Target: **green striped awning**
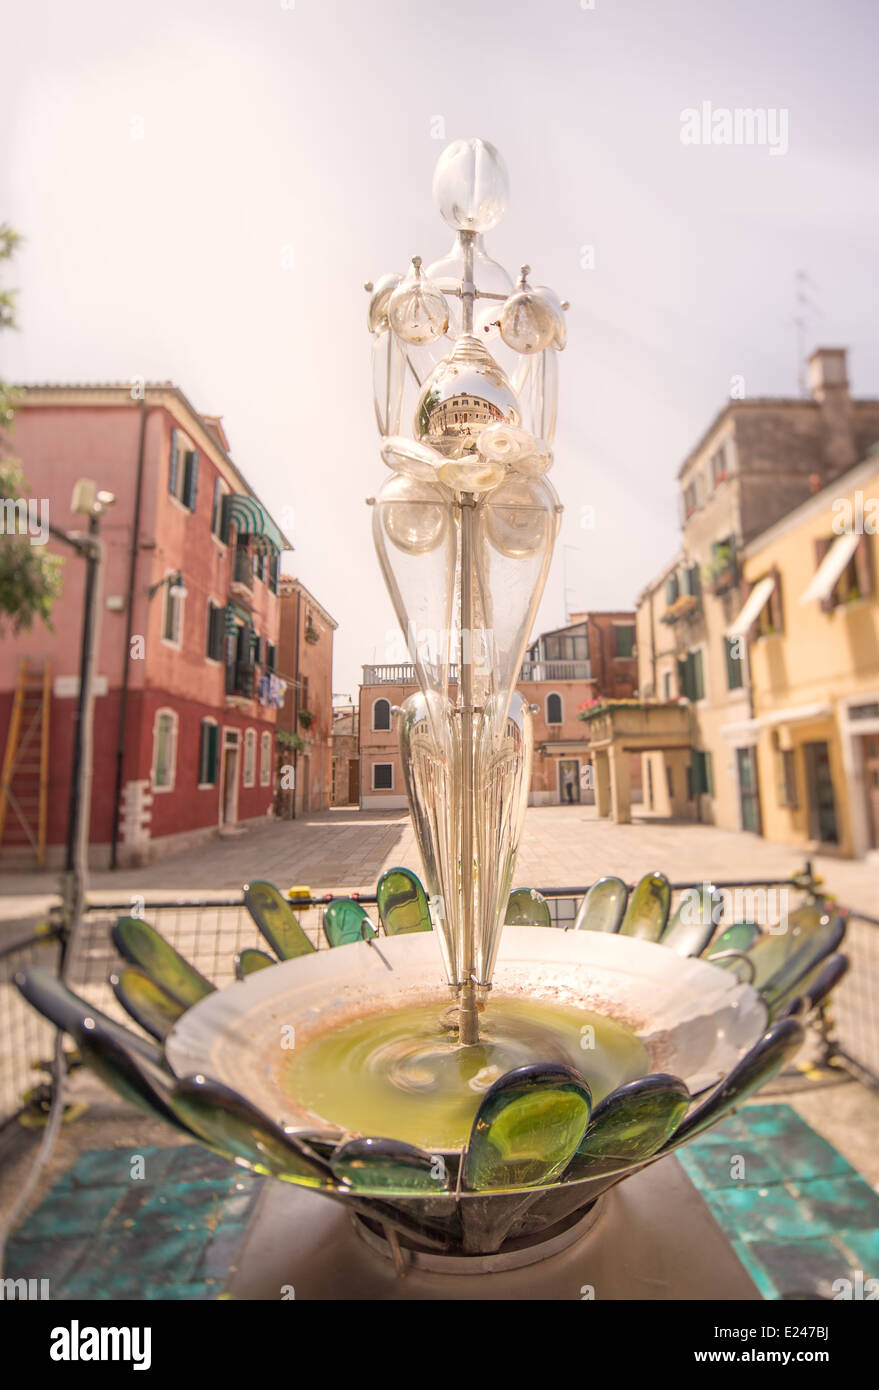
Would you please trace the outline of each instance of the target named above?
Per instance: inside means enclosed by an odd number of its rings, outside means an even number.
[[[278,527],[256,499],[246,494],[227,494],[223,501],[223,516],[224,534],[228,535],[228,529],[231,523],[235,525],[239,535],[252,537],[259,550],[272,550],[279,554],[285,547]]]
[[[225,627],[227,634],[231,634],[235,632],[240,622],[247,627],[252,628],[252,617],[247,611],[230,601],[226,604],[225,623]]]

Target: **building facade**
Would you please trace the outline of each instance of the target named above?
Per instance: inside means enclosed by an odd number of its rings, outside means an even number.
[[[280,739],[279,765],[292,770],[292,776],[279,775],[278,814],[288,818],[329,809],[332,795],[333,717],[332,693],[333,633],[339,625],[299,580],[283,575],[280,582],[280,627],[278,661],[286,686],[284,702],[279,715],[278,730],[298,737],[292,748],[286,739]]]
[[[282,691],[277,674],[279,556],[289,545],[230,457],[221,420],[197,413],[180,389],[169,383],[146,386],[137,400],[128,385],[22,388],[11,439],[33,498],[50,511],[54,526],[81,531],[83,519],[71,513],[73,483],[85,476],[116,496],[100,527],[105,553],[96,679],[94,770],[89,840],[93,865],[142,863],[271,812],[274,793],[275,731]],[[62,591],[52,613],[53,632],[37,623],[29,634],[6,635],[0,649],[0,729],[8,736],[13,699],[23,659],[34,670],[50,669],[48,864],[60,863],[64,852],[82,627],[84,568],[78,558],[65,554]],[[9,860],[28,860],[27,848],[7,815],[0,853]]]
[[[331,805],[336,806],[359,805],[360,786],[359,775],[359,716],[357,708],[352,703],[333,707],[333,750],[332,763],[333,775]]]
[[[749,591],[741,557],[754,538],[844,474],[879,438],[879,400],[851,398],[843,349],[818,349],[809,360],[810,399],[732,400],[724,407],[678,472],[683,535],[680,552],[644,590],[637,600],[637,640],[640,698],[648,704],[683,703],[689,711],[690,754],[660,745],[643,755],[645,808],[659,814],[684,816],[736,829],[761,831],[757,744],[750,716],[754,696],[745,640],[737,624]],[[777,593],[760,619],[766,626],[778,621]]]
[[[746,637],[753,695],[751,718],[739,735],[753,741],[760,823],[766,836],[812,851],[879,856],[879,565],[879,450],[752,541],[743,552],[743,574],[749,588]]]

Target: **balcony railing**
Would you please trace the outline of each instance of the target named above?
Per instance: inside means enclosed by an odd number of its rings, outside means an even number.
[[[592,680],[591,660],[560,660],[524,661],[520,671],[519,680],[523,682],[570,680]]]
[[[557,660],[553,661],[523,661],[518,681],[525,682],[571,680],[592,680],[591,664],[590,660]],[[367,665],[363,667],[363,685],[387,684],[392,685],[418,685],[413,664],[399,663],[395,664]],[[450,668],[450,681],[457,684],[458,668],[454,666]]]

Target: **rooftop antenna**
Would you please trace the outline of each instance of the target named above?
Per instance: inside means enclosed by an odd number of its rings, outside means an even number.
[[[806,352],[806,334],[810,315],[821,317],[821,312],[810,296],[810,291],[817,289],[805,270],[796,270],[794,276],[794,288],[795,312],[792,320],[796,330],[796,371],[799,394],[804,397],[808,394],[805,372]]]

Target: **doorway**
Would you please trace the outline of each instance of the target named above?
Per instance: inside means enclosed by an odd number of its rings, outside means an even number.
[[[755,746],[736,749],[739,787],[741,820],[743,830],[759,834],[761,829],[756,752]]]
[[[348,764],[348,804],[356,804],[359,802],[359,759],[349,759]]]
[[[220,810],[220,826],[227,826],[237,824],[240,745],[240,731],[226,727],[223,732],[223,751]]]
[[[562,804],[579,804],[581,799],[580,790],[579,759],[560,759],[559,764],[559,799]]]
[[[871,849],[879,849],[879,735],[869,735],[862,738],[864,776],[864,782],[867,800],[868,820]]]
[[[838,826],[828,744],[825,740],[804,743],[810,831],[811,839],[820,843],[838,844]]]

